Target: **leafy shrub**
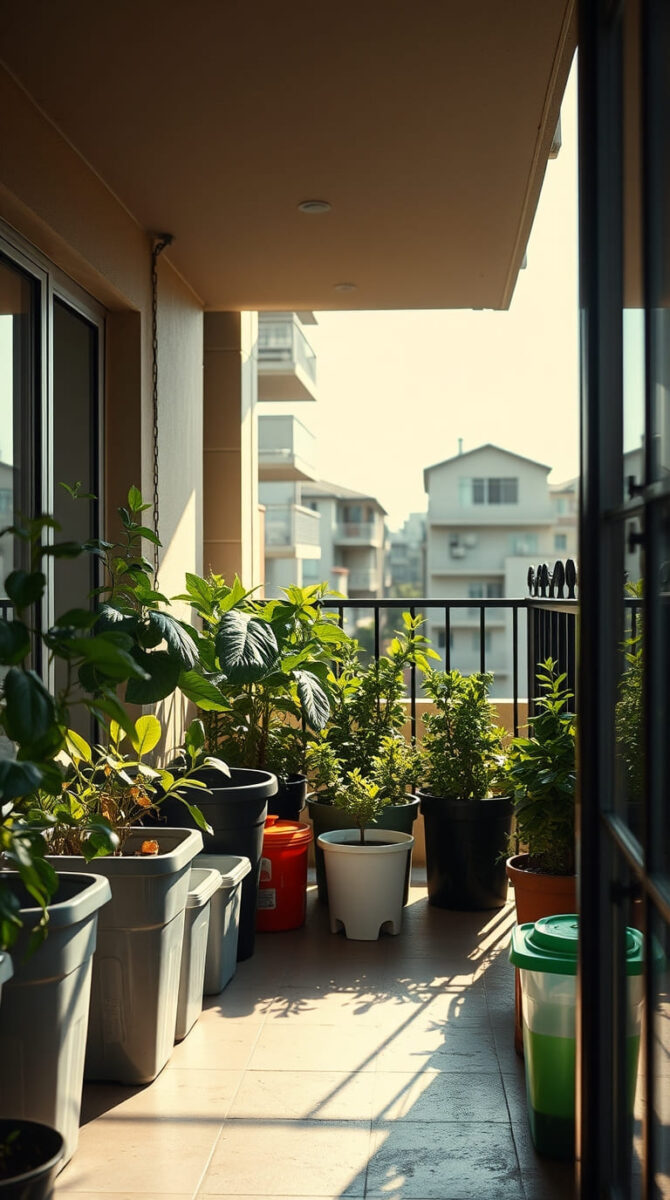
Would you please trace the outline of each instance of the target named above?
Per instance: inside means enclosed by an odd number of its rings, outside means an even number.
[[[493,675],[479,672],[465,677],[457,669],[448,672],[430,671],[424,681],[424,690],[438,711],[425,714],[421,758],[423,779],[427,791],[436,796],[452,799],[477,799],[486,797],[499,786],[503,760],[503,730],[494,724],[494,714],[488,696]]]

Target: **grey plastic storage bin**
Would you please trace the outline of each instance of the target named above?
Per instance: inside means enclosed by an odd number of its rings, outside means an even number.
[[[221,876],[220,887],[210,901],[210,919],[207,949],[204,988],[204,995],[216,995],[223,991],[235,973],[237,962],[239,927],[243,880],[252,872],[249,858],[233,855],[201,854],[196,860],[196,865],[218,870]]]
[[[77,1148],[92,968],[99,911],[110,900],[110,882],[96,875],[79,873],[59,876],[57,889],[49,906],[49,937],[31,954],[26,956],[31,933],[38,926],[42,912],[14,872],[1,875],[19,899],[23,927],[13,951],[14,977],[3,986],[0,1014],[0,1117],[23,1118],[54,1127],[63,1137],[65,1145],[64,1164]]]
[[[192,866],[186,905],[175,1041],[180,1041],[184,1039],[201,1013],[210,917],[211,899],[221,886],[221,875],[217,869]]]
[[[85,1068],[85,1079],[135,1084],[152,1082],[168,1061],[174,1045],[185,910],[191,863],[202,847],[201,833],[181,828],[157,827],[139,829],[128,836],[122,856],[110,856],[93,860],[87,868],[109,877],[113,898],[101,916],[93,973]],[[81,859],[75,856],[52,856],[50,860],[58,871],[80,869]],[[136,856],[143,839],[157,839],[162,852],[155,856]]]

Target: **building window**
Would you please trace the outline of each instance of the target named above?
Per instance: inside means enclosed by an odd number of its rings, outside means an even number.
[[[518,477],[475,477],[459,479],[459,503],[461,507],[468,507],[472,505],[497,504],[518,504]]]
[[[446,646],[446,633],[444,629],[439,629],[437,635],[437,645],[439,650],[444,650]],[[453,650],[454,644],[454,636],[453,631],[450,631],[449,642],[451,651]]]
[[[512,555],[521,556],[537,553],[539,544],[537,534],[529,533],[518,535],[510,535],[509,541],[510,551]]]
[[[567,550],[567,535],[564,533],[554,534],[554,549],[557,551],[563,551]]]
[[[568,498],[564,496],[559,496],[556,500],[556,511],[559,516],[563,515],[567,515],[569,511],[568,502]]]

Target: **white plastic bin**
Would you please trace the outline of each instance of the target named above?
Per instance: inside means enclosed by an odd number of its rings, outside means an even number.
[[[8,954],[0,951],[0,1001],[1,1003],[2,985],[8,981],[13,976],[13,970],[12,961]]]
[[[248,858],[229,855],[201,854],[195,860],[196,866],[218,870],[222,882],[210,901],[210,917],[205,970],[204,995],[218,995],[231,980],[236,970],[242,882],[251,872],[251,864]]]
[[[220,888],[222,878],[219,871],[213,868],[193,867],[190,873],[189,889],[186,904],[175,1037],[175,1041],[183,1040],[195,1023],[202,1010],[203,991],[210,920],[211,899]]]

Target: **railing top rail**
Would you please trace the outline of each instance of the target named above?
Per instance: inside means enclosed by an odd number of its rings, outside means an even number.
[[[375,607],[406,610],[424,608],[452,609],[457,608],[480,608],[521,609],[527,607],[527,598],[520,597],[473,598],[469,597],[443,598],[423,598],[419,597],[391,598],[383,598],[374,599],[330,598],[320,601],[324,605],[332,608],[345,607]]]

